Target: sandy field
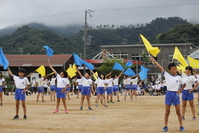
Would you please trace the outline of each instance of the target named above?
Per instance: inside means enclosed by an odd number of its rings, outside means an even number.
[[[87,133],[92,132],[96,133],[106,132],[121,133],[125,132],[144,133],[152,133],[161,132],[164,125],[164,114],[165,110],[164,105],[164,96],[140,96],[136,99],[131,101],[129,97],[124,101],[122,95],[121,102],[109,103],[107,108],[100,105],[99,107],[95,107],[94,101],[96,96],[91,96],[91,101],[93,110],[88,110],[86,100],[85,102],[83,111],[79,110],[80,104],[80,99],[77,99],[76,96],[71,96],[71,100],[67,100],[69,114],[64,113],[63,105],[61,104],[59,113],[55,114],[51,113],[55,110],[55,102],[50,100],[49,96],[45,96],[45,101],[47,102],[42,103],[40,98],[40,102],[36,102],[36,95],[26,96],[27,114],[28,120],[23,120],[23,113],[22,106],[20,106],[19,120],[12,120],[15,114],[15,102],[14,97],[10,95],[11,96],[3,96],[4,99],[3,106],[0,106],[0,133],[54,133],[83,132]],[[199,133],[199,121],[193,121],[191,111],[189,105],[185,116],[187,120],[183,121],[186,132],[195,133]],[[174,106],[172,106],[169,121],[169,133],[174,133],[179,132],[179,125],[177,117]],[[199,105],[197,105],[197,101],[195,100],[195,104],[196,112],[197,114],[199,111]],[[197,96],[195,92],[195,98],[196,100]],[[199,119],[199,115],[195,116]]]

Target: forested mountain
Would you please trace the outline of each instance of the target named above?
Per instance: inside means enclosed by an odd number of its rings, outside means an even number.
[[[167,18],[157,18],[149,23],[145,24],[138,24],[135,26],[131,25],[126,27],[125,26],[121,26],[121,27],[114,30],[110,29],[112,28],[107,28],[107,26],[99,28],[95,30],[92,31],[91,34],[93,37],[93,39],[97,45],[101,45],[112,44],[116,45],[125,44],[133,44],[140,43],[141,41],[139,35],[142,34],[152,43],[155,43],[155,37],[160,33],[166,32],[167,31],[174,27],[175,25],[180,24],[187,24],[188,22],[178,17],[171,17]]]
[[[92,36],[92,40],[90,46],[87,46],[87,58],[91,58],[95,55],[100,51],[99,45],[112,45],[131,44],[133,45],[141,42],[139,34],[143,34],[151,43],[161,43],[184,42],[191,42],[198,46],[199,38],[198,40],[199,34],[199,26],[188,23],[187,21],[177,17],[172,17],[168,18],[158,18],[154,20],[147,24],[138,24],[134,26],[133,25],[116,27],[114,25],[108,26],[110,25],[101,25],[96,27],[91,30],[88,34]],[[0,45],[3,49],[5,54],[20,54],[19,49],[23,48],[23,54],[43,54],[46,52],[42,50],[42,46],[47,45],[51,47],[55,52],[55,54],[70,54],[74,52],[83,55],[83,37],[82,39],[83,33],[80,31],[74,35],[66,36],[62,36],[48,29],[41,25],[37,25],[34,29],[30,26],[23,26],[17,29],[13,34],[0,37]],[[60,32],[61,35],[61,31],[56,31]]]
[[[39,29],[44,29],[53,31],[53,32],[58,34],[62,36],[67,36],[72,35],[78,33],[83,26],[81,25],[75,25],[59,26],[47,26],[43,24],[35,23],[31,23],[26,25],[30,26],[28,27]],[[6,28],[0,29],[0,36],[9,35],[10,35],[16,31],[18,27],[16,26],[11,26]]]
[[[199,45],[199,24],[194,25],[190,23],[189,24],[179,25],[177,25],[168,31],[163,33],[160,33],[158,36],[157,34],[156,41],[158,43],[192,43],[196,45]]]

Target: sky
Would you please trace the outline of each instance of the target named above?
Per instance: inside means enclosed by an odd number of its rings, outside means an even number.
[[[199,23],[199,17],[197,16],[199,12],[199,0],[0,0],[0,29],[10,26],[17,25],[26,24],[34,22],[41,23],[50,26],[62,26],[72,24],[84,24],[85,20],[85,10],[90,10],[94,11],[89,13],[87,17],[89,26],[94,27],[101,25],[116,25],[114,26],[126,25],[124,26],[148,23],[158,17],[162,17],[164,18],[177,16],[187,20],[188,22]]]

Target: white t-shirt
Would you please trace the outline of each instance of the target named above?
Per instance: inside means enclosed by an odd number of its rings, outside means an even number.
[[[51,86],[56,84],[55,83],[56,78],[51,78],[50,83]]]
[[[106,84],[105,80],[98,77],[98,78],[95,82],[96,85],[97,83],[97,87],[105,87],[105,82]]]
[[[56,75],[57,81],[57,87],[60,88],[65,88],[68,84],[69,86],[69,82],[68,78],[62,77],[58,74]]]
[[[138,79],[138,77],[137,77],[133,79],[131,79],[132,85],[137,85]]]
[[[44,78],[43,77],[36,80],[37,84],[38,82],[38,87],[44,86]]]
[[[199,75],[195,75],[197,79],[199,79]]]
[[[29,84],[30,86],[30,83],[28,79],[26,77],[22,78],[21,78],[17,76],[13,75],[13,80],[14,78],[15,84],[17,89],[25,89]]]
[[[113,85],[113,78],[112,78],[105,80],[105,82],[107,85],[107,87],[112,87]]]
[[[114,80],[113,78],[113,85],[118,85],[119,78],[115,78]]]
[[[131,84],[131,78],[128,78],[124,80],[124,84],[126,85]]]
[[[92,81],[89,77],[89,79],[86,79],[83,75],[81,79],[82,79],[82,86],[89,87],[90,87],[91,84],[92,86]]]
[[[0,85],[2,85],[5,81],[6,80],[2,77],[0,80]]]
[[[32,87],[36,87],[36,80],[32,80]]]
[[[78,83],[78,85],[82,85],[82,79],[78,79],[77,78],[76,83]]]
[[[44,87],[47,88],[48,86],[48,82],[49,84],[48,80],[44,80],[43,83],[44,83]]]
[[[198,81],[193,75],[187,75],[183,73],[182,72],[182,77],[185,83],[186,83],[186,88],[185,86],[184,90],[188,90],[192,89],[192,85]]]
[[[159,90],[161,86],[159,85],[161,84],[156,84],[155,86],[154,84],[154,89]]]
[[[163,75],[165,78],[167,89],[169,91],[178,91],[180,83],[181,84],[185,84],[183,80],[180,76],[173,76],[168,73],[169,72],[164,71],[163,74]]]

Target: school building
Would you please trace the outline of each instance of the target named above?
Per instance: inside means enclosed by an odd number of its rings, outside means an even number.
[[[149,68],[148,76],[153,75],[160,77],[161,75],[160,71],[157,68],[157,67],[148,60],[147,62],[146,58],[150,59],[149,58],[149,56],[144,45],[145,44],[136,44],[134,45],[100,45],[101,49],[103,49],[107,51],[111,54],[120,59],[125,59],[141,61],[143,66]],[[184,57],[188,55],[194,58],[198,58],[199,60],[199,47],[196,46],[191,43],[174,43],[172,44],[152,44],[153,47],[157,47],[161,50],[159,54],[157,56],[156,60],[162,65],[164,69],[168,69],[167,68],[168,63],[172,62],[173,52],[174,54],[174,49],[176,46],[180,50]],[[137,72],[139,72],[138,70]],[[145,55],[147,56],[144,56]]]
[[[46,69],[46,73],[48,74],[52,72],[52,71],[48,66],[48,56],[46,55],[5,55],[9,62],[9,66],[14,75],[18,75],[18,72],[19,68],[23,68],[25,69],[27,74],[34,72],[36,69],[42,65],[44,65]],[[72,54],[61,54],[59,55],[53,55],[50,59],[51,64],[57,72],[59,72],[63,70],[66,70],[69,66],[69,65],[74,63],[73,59]],[[0,71],[4,71],[2,66],[1,68],[0,66]]]

